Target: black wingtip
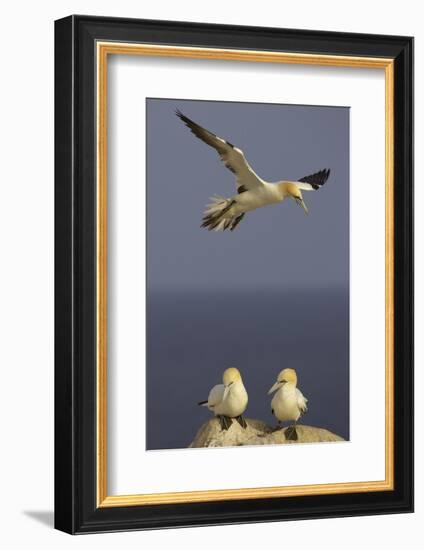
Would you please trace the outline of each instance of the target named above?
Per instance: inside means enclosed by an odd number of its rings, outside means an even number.
[[[186,124],[188,125],[190,124],[194,124],[193,121],[192,121],[187,117],[177,108],[176,110],[175,108],[175,115]]]
[[[322,175],[321,180],[317,187],[318,188],[326,183],[330,175],[331,169],[323,169],[321,172]]]
[[[331,170],[329,169],[324,169],[315,173],[300,179],[299,181],[302,182],[309,183],[315,191],[323,185],[325,184],[329,177]]]

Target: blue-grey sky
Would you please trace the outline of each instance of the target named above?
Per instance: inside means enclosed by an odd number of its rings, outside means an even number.
[[[259,286],[285,288],[311,286],[348,286],[349,266],[348,236],[349,229],[349,108],[333,107],[180,100],[147,99],[148,286],[152,289],[223,288],[250,288]],[[309,216],[291,200],[248,213],[234,232],[209,232],[200,228],[202,214],[209,197],[216,194],[228,197],[235,194],[235,181],[232,173],[224,167],[215,151],[194,136],[173,113],[177,108],[194,121],[241,148],[252,167],[264,180],[298,179],[324,168],[331,168],[331,176],[323,188],[315,192],[304,192],[304,198],[309,210]]]

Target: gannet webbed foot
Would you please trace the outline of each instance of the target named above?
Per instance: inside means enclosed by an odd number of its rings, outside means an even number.
[[[293,441],[297,441],[298,439],[298,435],[296,430],[296,426],[289,426],[285,431],[285,436],[287,440]]]
[[[221,430],[225,431],[229,429],[231,427],[232,423],[232,419],[229,417],[223,415],[219,415],[219,417],[218,417],[220,422]]]
[[[237,422],[238,422],[243,429],[246,429],[247,427],[247,423],[246,421],[242,415],[240,415],[236,417]]]

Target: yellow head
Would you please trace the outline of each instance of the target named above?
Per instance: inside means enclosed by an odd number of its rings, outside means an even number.
[[[293,198],[293,199],[302,200],[302,194],[300,189],[296,184],[289,182],[285,184],[285,187],[287,195]]]
[[[283,383],[287,383],[288,382],[293,383],[296,387],[297,383],[297,375],[295,370],[291,368],[287,368],[282,370],[279,374],[277,378],[277,382]]]
[[[241,375],[238,369],[233,367],[232,367],[225,370],[223,376],[223,382],[225,386],[229,386],[232,383],[237,381],[241,381]]]
[[[308,210],[304,201],[301,190],[297,184],[290,182],[284,182],[280,184],[280,187],[284,197],[289,197],[293,199],[300,206],[304,209],[305,213],[308,213]]]
[[[290,368],[286,368],[281,371],[278,375],[277,380],[271,388],[267,394],[270,394],[276,391],[282,387],[287,383],[292,383],[295,387],[297,384],[297,375],[295,370]]]

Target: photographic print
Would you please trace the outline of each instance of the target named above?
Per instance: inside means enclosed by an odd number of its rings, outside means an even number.
[[[162,449],[329,442],[349,439],[349,107],[268,104],[150,98],[146,100],[147,220],[147,450]]]

